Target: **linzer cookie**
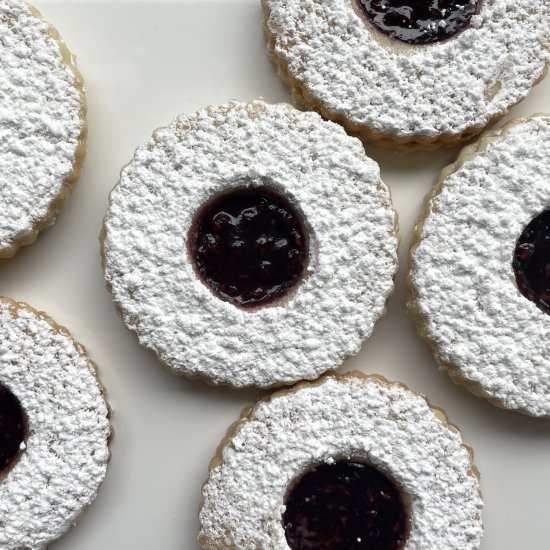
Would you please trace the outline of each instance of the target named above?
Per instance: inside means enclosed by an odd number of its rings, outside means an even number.
[[[342,123],[348,131],[370,144],[407,151],[435,149],[443,145],[453,145],[473,137],[485,127],[506,114],[511,107],[526,96],[532,86],[543,78],[550,58],[550,6],[546,0],[391,0],[263,0],[268,51],[282,79],[290,88],[297,103],[302,107],[319,111],[324,117]]]
[[[282,550],[301,550],[305,548],[358,550],[368,548],[399,550],[421,549],[472,550],[479,548],[482,532],[479,475],[472,463],[472,450],[463,443],[458,429],[449,423],[443,411],[429,405],[425,398],[408,390],[404,385],[386,382],[382,377],[350,373],[342,376],[329,376],[316,383],[304,383],[266,398],[244,412],[240,420],[230,428],[210,466],[209,476],[202,490],[200,543],[207,550],[229,549],[248,550],[263,548]]]
[[[416,239],[411,251],[410,308],[417,320],[420,333],[428,340],[441,367],[457,382],[499,406],[535,416],[550,416],[550,245],[550,115],[541,115],[516,121],[495,132],[484,135],[477,144],[464,148],[456,162],[444,170],[418,226]]]
[[[55,30],[42,19],[36,10],[20,0],[0,0],[0,207],[2,214],[0,218],[0,258],[12,256],[20,246],[32,243],[40,230],[51,224],[68,197],[72,185],[78,180],[84,155],[86,105],[83,90],[83,82],[75,66],[73,58]]]
[[[105,474],[110,455],[108,446],[111,435],[108,406],[95,367],[79,344],[74,341],[65,329],[57,325],[43,313],[39,313],[25,305],[0,297],[0,547],[4,550],[42,550],[72,527],[84,510],[94,499]]]
[[[318,114],[300,112],[287,105],[271,105],[258,101],[246,104],[234,102],[178,117],[166,128],[156,131],[149,143],[139,148],[112,193],[102,235],[105,278],[126,325],[137,334],[141,344],[155,351],[162,362],[176,373],[202,377],[215,384],[269,387],[317,377],[327,370],[337,368],[346,356],[356,354],[385,308],[397,264],[397,228],[388,188],[380,181],[379,166],[365,155],[361,143],[335,124],[323,121]]]

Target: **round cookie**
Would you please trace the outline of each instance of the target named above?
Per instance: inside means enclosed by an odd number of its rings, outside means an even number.
[[[304,108],[317,110],[326,118],[342,123],[350,133],[359,137],[366,143],[405,151],[432,150],[444,145],[454,145],[474,137],[485,127],[500,118],[530,90],[545,74],[550,57],[550,5],[544,0],[466,0],[430,2],[363,0],[263,0],[265,16],[264,27],[268,42],[268,51],[282,80],[290,87],[296,102]],[[413,43],[404,41],[408,34]],[[427,43],[415,45],[414,40]]]
[[[156,352],[160,360],[177,374],[202,377],[214,384],[267,387],[288,384],[303,379],[314,379],[327,370],[337,368],[346,356],[356,354],[385,308],[397,264],[397,226],[389,192],[380,180],[379,167],[365,155],[360,141],[346,135],[341,127],[322,120],[317,113],[303,113],[287,105],[271,105],[257,101],[247,104],[233,102],[176,118],[169,126],[156,132],[149,143],[139,148],[112,192],[102,234],[105,278],[126,325],[137,334],[140,343]],[[242,281],[218,280],[220,270],[208,272],[200,252],[203,246],[206,252],[228,243],[241,253],[252,245],[258,249],[258,269],[242,274]],[[276,249],[293,241],[289,256],[303,256],[292,276],[272,301],[261,301],[269,294],[258,273],[276,257],[264,260],[264,248]],[[259,302],[248,304],[247,288],[229,288],[251,278],[258,283]],[[266,227],[251,236],[239,230],[261,211]],[[235,275],[231,259],[219,254],[217,262],[228,279]],[[290,234],[271,235],[269,227],[286,226]],[[251,195],[256,196],[260,203],[245,203]],[[221,205],[228,196],[236,205]],[[226,226],[231,229],[228,239],[222,236]],[[273,220],[264,212],[275,212]]]
[[[409,310],[415,315],[420,334],[430,343],[439,364],[457,382],[496,405],[535,416],[550,416],[550,320],[537,301],[537,293],[519,292],[522,271],[514,268],[519,259],[528,259],[532,245],[520,240],[530,222],[550,207],[550,116],[541,115],[514,121],[498,131],[486,134],[474,145],[464,148],[456,162],[443,171],[432,195],[428,198],[411,251]],[[538,275],[546,279],[549,274],[539,267]],[[539,262],[538,247],[534,259]]]
[[[0,95],[2,99],[0,114],[0,206],[2,213],[0,224],[0,258],[10,257],[22,246],[34,242],[39,231],[54,222],[56,216],[68,198],[72,186],[79,178],[83,161],[86,136],[86,105],[83,82],[71,55],[55,29],[46,23],[35,9],[21,0],[0,0],[0,34],[2,38],[0,62]]]
[[[303,383],[263,399],[244,412],[239,422],[231,426],[210,466],[209,477],[202,489],[200,544],[206,549],[240,549],[268,548],[282,550],[302,548],[384,548],[399,549],[440,548],[459,550],[478,549],[482,535],[481,512],[482,505],[477,469],[472,465],[472,450],[463,444],[459,431],[449,423],[443,411],[430,406],[424,398],[400,384],[390,383],[380,376],[366,376],[357,372],[344,375],[326,377],[315,383]],[[357,468],[371,473],[362,479],[363,491],[353,496],[355,480],[350,484],[346,477],[359,478]],[[307,483],[311,475],[317,478],[317,483]]]
[[[104,397],[104,390],[97,378],[96,367],[64,328],[57,325],[43,313],[37,312],[26,305],[0,297],[0,423],[2,430],[0,437],[0,547],[5,550],[42,550],[72,527],[86,508],[94,499],[105,474],[110,455],[109,444],[111,433],[109,408]]]

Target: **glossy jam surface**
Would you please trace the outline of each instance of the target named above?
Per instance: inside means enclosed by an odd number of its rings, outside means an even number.
[[[385,34],[397,40],[411,44],[428,44],[445,40],[464,30],[469,24],[472,16],[478,13],[480,0],[357,0],[368,18],[372,25]]]
[[[525,228],[517,241],[513,259],[513,267],[518,288],[524,296],[535,303],[545,313],[550,314],[550,209],[544,211],[533,219]]]
[[[199,212],[190,231],[189,248],[197,270],[203,280],[215,295],[240,307],[249,308],[269,304],[284,296],[301,280],[308,261],[308,236],[299,215],[286,198],[265,187],[240,188],[213,198]]]
[[[293,485],[286,501],[286,510],[283,516],[283,523],[287,542],[292,550],[402,550],[406,542],[409,530],[407,513],[399,490],[383,473],[366,464],[341,460],[331,464],[323,464],[309,471]]]
[[[26,431],[26,425],[25,416],[21,406],[18,400],[10,390],[0,384],[0,473],[10,467],[19,454],[21,446],[25,439]]]

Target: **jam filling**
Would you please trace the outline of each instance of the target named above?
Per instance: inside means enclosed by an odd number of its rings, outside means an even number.
[[[25,415],[18,400],[10,390],[0,384],[0,474],[9,468],[18,456],[21,449],[21,444],[25,441],[26,429]]]
[[[216,296],[237,306],[248,308],[268,304],[286,295],[301,279],[308,261],[308,237],[300,217],[288,200],[266,187],[247,188],[240,188],[213,198],[199,212],[190,231],[189,247],[199,275]]]
[[[344,460],[340,460],[332,464],[323,464],[309,471],[292,486],[286,501],[286,509],[283,515],[283,524],[288,545],[293,550],[401,550],[405,546],[409,532],[408,517],[400,492],[388,477],[376,469],[366,464]]]
[[[533,219],[525,228],[517,241],[513,259],[513,268],[515,273],[517,286],[520,292],[527,298],[533,302],[544,312],[550,315],[550,209],[544,211]]]
[[[477,14],[479,10],[480,0],[359,0],[362,7],[370,23],[383,33],[397,40],[411,44],[428,44],[445,40],[455,35],[463,30],[468,26],[473,15]]]

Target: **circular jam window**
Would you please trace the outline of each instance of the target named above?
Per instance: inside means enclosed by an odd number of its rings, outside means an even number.
[[[6,387],[0,384],[0,475],[10,468],[20,455],[26,434],[26,421],[25,414],[17,397]]]
[[[189,250],[197,272],[202,280],[218,298],[243,308],[252,308],[275,303],[290,293],[303,278],[309,256],[309,242],[308,235],[301,217],[288,199],[271,189],[264,187],[238,188],[214,197],[199,210],[189,233]]]
[[[525,297],[533,302],[545,313],[550,313],[550,208],[536,216],[523,230],[516,244],[513,256],[513,265],[518,289]]]
[[[462,31],[469,26],[471,18],[479,12],[481,1],[463,0],[357,0],[361,9],[372,26],[390,37],[399,41],[411,44],[430,44],[448,39]]]
[[[285,503],[286,508],[282,518],[287,542],[292,550],[314,549],[319,550],[401,550],[405,546],[409,532],[408,512],[399,489],[384,473],[367,464],[345,460],[339,460],[330,464],[322,464],[308,471],[292,485]]]

